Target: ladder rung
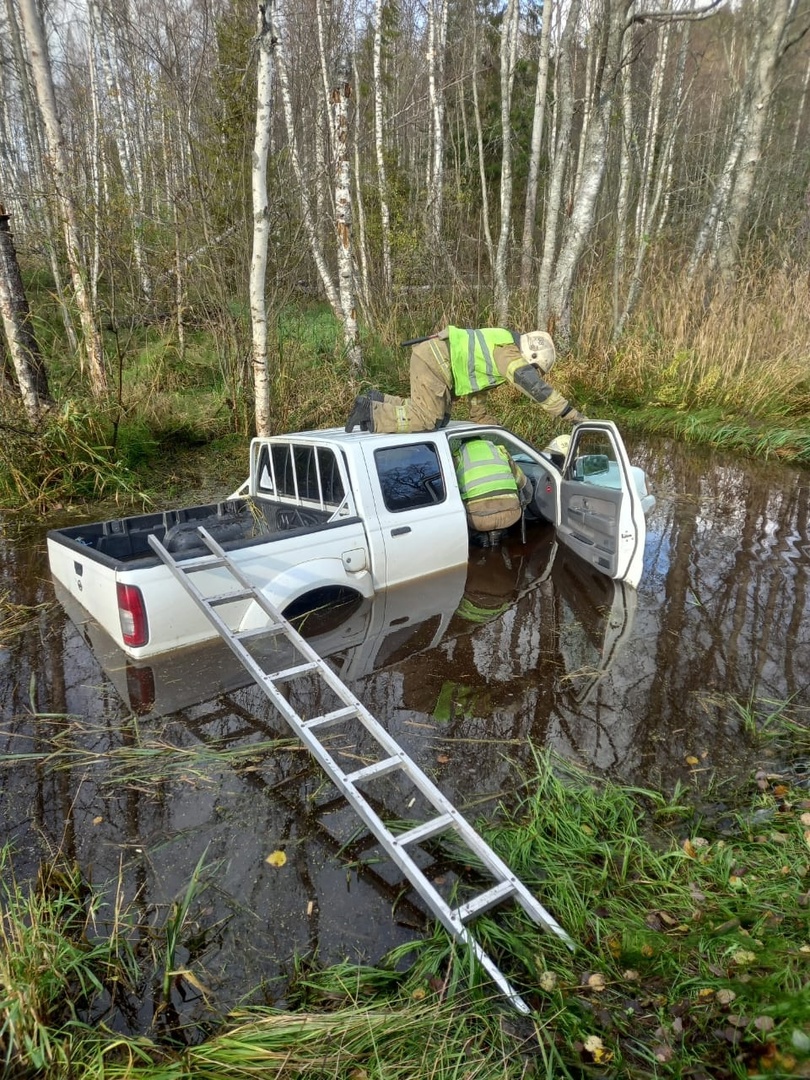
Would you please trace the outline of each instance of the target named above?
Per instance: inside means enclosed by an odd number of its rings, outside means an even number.
[[[284,623],[277,622],[273,623],[269,623],[263,626],[240,631],[234,631],[233,635],[239,642],[255,637],[261,636],[265,634],[273,634],[286,633],[286,627]]]
[[[347,775],[346,780],[354,784],[358,781],[385,775],[403,766],[402,758],[398,756],[393,756],[374,763],[364,768]]]
[[[209,556],[201,556],[185,564],[177,564],[180,571],[185,574],[189,575],[195,572],[227,566],[226,560],[214,555]]]
[[[354,706],[347,706],[322,715],[311,718],[303,723],[303,727],[308,728],[322,727],[358,715],[358,708]]]
[[[456,909],[454,914],[463,922],[475,915],[494,906],[502,900],[516,892],[515,887],[511,881],[505,880]]]
[[[423,823],[395,837],[394,841],[397,845],[402,846],[421,842],[442,832],[454,824],[454,819],[451,814],[446,813]]]
[[[312,671],[319,669],[319,663],[314,661],[291,667],[277,672],[269,672],[265,674],[265,678],[271,682],[284,681]]]
[[[253,594],[253,589],[240,589],[210,597],[203,597],[203,603],[212,607],[250,598]]]

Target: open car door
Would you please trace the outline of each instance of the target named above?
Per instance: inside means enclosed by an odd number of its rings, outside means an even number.
[[[557,531],[560,541],[591,565],[609,577],[637,587],[642,571],[646,530],[642,494],[619,432],[611,421],[588,421],[575,427],[563,469],[559,495],[559,516]]]

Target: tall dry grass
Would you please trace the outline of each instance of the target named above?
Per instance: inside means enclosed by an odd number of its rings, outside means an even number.
[[[776,419],[805,416],[810,405],[810,273],[754,268],[731,290],[713,289],[707,280],[688,280],[683,273],[664,263],[647,275],[650,282],[621,340],[612,341],[611,283],[607,276],[590,284],[580,295],[574,353],[566,370],[573,383],[589,387],[602,399],[638,405],[663,405],[687,410],[716,409],[743,416]]]

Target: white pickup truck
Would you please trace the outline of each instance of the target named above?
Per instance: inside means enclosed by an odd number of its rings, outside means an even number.
[[[631,464],[614,423],[591,420],[575,428],[565,463],[558,467],[547,454],[502,428],[455,422],[434,433],[387,435],[329,429],[252,440],[248,480],[223,502],[51,530],[48,535],[49,563],[54,578],[131,658],[139,661],[216,637],[212,626],[148,544],[153,533],[178,562],[208,555],[196,530],[202,525],[277,609],[290,616],[334,598],[356,595],[368,598],[383,590],[467,563],[469,546],[467,519],[455,475],[453,451],[458,444],[481,435],[505,447],[532,481],[534,494],[526,516],[555,524],[559,539],[606,576],[637,586],[642,571],[646,514],[654,503],[641,470]],[[216,579],[228,572],[213,568],[199,571],[200,587],[216,592]],[[259,606],[250,600],[242,613],[241,627],[255,626]]]

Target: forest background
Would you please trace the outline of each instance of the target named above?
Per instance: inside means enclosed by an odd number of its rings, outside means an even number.
[[[810,1],[801,0],[507,0],[505,6],[471,0],[280,0],[256,6],[243,0],[84,0],[68,6],[6,0],[0,20],[0,299],[5,333],[0,371],[0,481],[4,504],[44,507],[66,497],[135,491],[167,450],[191,444],[243,449],[247,435],[342,422],[358,389],[370,381],[392,391],[407,389],[407,351],[397,343],[452,323],[550,329],[562,358],[553,379],[589,415],[797,461],[810,460],[808,356],[810,349]],[[500,410],[525,435],[542,436],[545,420],[511,397]]]

